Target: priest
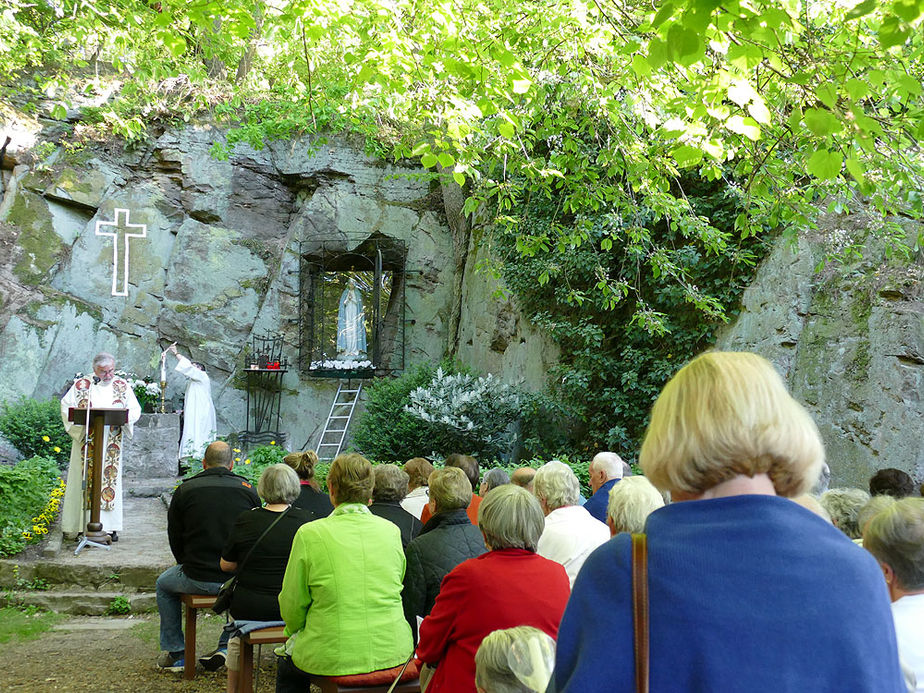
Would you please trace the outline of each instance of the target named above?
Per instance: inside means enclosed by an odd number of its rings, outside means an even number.
[[[215,440],[217,432],[216,423],[216,413],[211,396],[210,379],[202,364],[196,363],[179,354],[174,343],[168,348],[178,360],[175,370],[185,376],[188,380],[184,399],[183,422],[183,431],[178,454],[179,459],[189,458],[202,459],[207,446]]]
[[[122,454],[124,435],[132,436],[133,426],[140,416],[141,408],[129,383],[124,379],[115,375],[115,359],[111,354],[103,352],[96,355],[92,363],[94,376],[82,376],[76,380],[61,401],[61,414],[66,431],[73,440],[62,514],[62,530],[69,538],[85,530],[87,513],[90,507],[89,484],[84,489],[85,464],[91,462],[94,444],[102,443],[103,459],[100,489],[100,519],[104,530],[110,533],[113,541],[118,541],[118,531],[122,531]],[[87,409],[104,408],[128,408],[128,423],[123,426],[105,427],[103,441],[94,441],[92,435],[88,439],[86,427],[68,421],[69,408]]]

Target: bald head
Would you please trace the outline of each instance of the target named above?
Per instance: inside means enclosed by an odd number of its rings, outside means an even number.
[[[521,467],[514,471],[514,472],[510,479],[510,482],[531,491],[533,490],[533,480],[536,473],[536,469],[528,467]]]
[[[206,449],[203,460],[203,467],[206,469],[217,467],[223,467],[231,469],[233,465],[232,460],[232,452],[230,447],[225,441],[215,441],[209,445]]]

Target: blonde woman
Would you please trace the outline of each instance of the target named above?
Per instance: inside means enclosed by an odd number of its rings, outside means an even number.
[[[847,692],[903,693],[904,689],[887,597],[876,561],[825,520],[787,499],[807,491],[819,475],[824,447],[810,415],[791,397],[771,364],[756,354],[712,352],[697,357],[674,376],[655,402],[639,458],[643,472],[656,488],[670,491],[674,503],[654,511],[647,520],[650,639],[650,691],[746,691],[750,693],[840,693]],[[631,536],[621,533],[588,557],[577,580],[559,631],[553,690],[570,693],[605,690],[609,693],[635,692]]]

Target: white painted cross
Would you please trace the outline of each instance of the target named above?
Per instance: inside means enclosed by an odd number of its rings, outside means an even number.
[[[145,238],[147,234],[147,225],[129,223],[129,209],[115,208],[115,221],[96,221],[96,236],[112,236],[113,242],[112,296],[128,296],[129,248],[129,239],[133,237],[138,238]],[[112,231],[101,231],[102,226],[109,226],[114,227]],[[120,251],[120,237],[124,239],[124,250]],[[134,229],[140,229],[140,232],[129,232]]]

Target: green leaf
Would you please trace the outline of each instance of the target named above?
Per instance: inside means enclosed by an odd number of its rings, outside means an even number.
[[[442,152],[436,157],[441,167],[446,168],[453,166],[455,162],[453,155],[447,152]]]
[[[497,128],[500,135],[507,139],[513,139],[515,134],[515,130],[513,125],[509,122],[505,120],[501,120],[498,124]]]
[[[410,156],[421,156],[430,150],[430,144],[427,142],[419,142],[413,149]]]
[[[817,98],[826,106],[830,109],[836,108],[838,99],[837,89],[829,83],[819,85],[815,92]]]
[[[879,3],[875,0],[865,0],[856,5],[847,13],[846,18],[848,21],[868,15],[876,9]]]
[[[885,19],[880,26],[879,31],[879,39],[882,46],[886,48],[903,45],[910,35],[910,27],[904,24],[895,16],[890,16]]]
[[[924,12],[924,3],[919,0],[896,0],[892,4],[891,11],[897,16],[906,22],[910,24],[916,21]]]
[[[462,188],[465,184],[465,175],[459,172],[454,172],[452,175],[454,182]]]
[[[848,171],[855,180],[862,185],[865,185],[866,181],[863,168],[855,153],[852,152],[845,162]]]
[[[518,94],[524,94],[528,92],[532,83],[532,81],[526,78],[520,79],[514,79],[512,82],[512,89],[513,93]]]
[[[651,74],[652,70],[651,67],[645,57],[641,55],[635,55],[632,59],[632,67],[634,72],[641,77],[645,77]]]
[[[736,115],[729,118],[725,123],[725,127],[731,131],[744,136],[753,141],[757,141],[760,137],[760,127],[756,121],[749,117],[745,118]]]
[[[50,115],[52,119],[59,120],[64,120],[67,114],[65,106],[59,103],[56,103],[51,110]]]
[[[804,112],[804,118],[806,125],[813,134],[819,137],[827,136],[841,131],[842,126],[839,120],[829,110],[810,108]]]
[[[771,121],[771,115],[762,98],[757,96],[751,104],[749,104],[747,109],[749,114],[759,123],[769,125]]]
[[[807,163],[807,170],[814,176],[822,180],[830,180],[836,178],[840,173],[844,158],[840,152],[832,151],[822,149],[816,151],[809,159]]]
[[[652,20],[651,25],[652,29],[657,29],[673,15],[675,8],[674,4],[671,2],[666,2],[661,8]]]
[[[849,96],[855,101],[862,99],[868,94],[869,89],[866,83],[858,79],[852,78],[847,81],[846,86]]]
[[[676,62],[684,62],[684,59],[690,57],[697,57],[703,52],[703,44],[698,34],[694,31],[684,26],[675,23],[668,31],[668,48],[670,57]]]
[[[649,41],[648,48],[648,56],[647,60],[651,68],[656,70],[664,65],[668,59],[668,47],[666,42],[658,38],[653,38]]]
[[[425,168],[431,168],[437,164],[439,158],[431,152],[428,152],[421,157],[421,165]]]
[[[686,168],[694,166],[700,163],[703,157],[703,152],[701,149],[687,145],[681,145],[670,152],[680,168]]]

